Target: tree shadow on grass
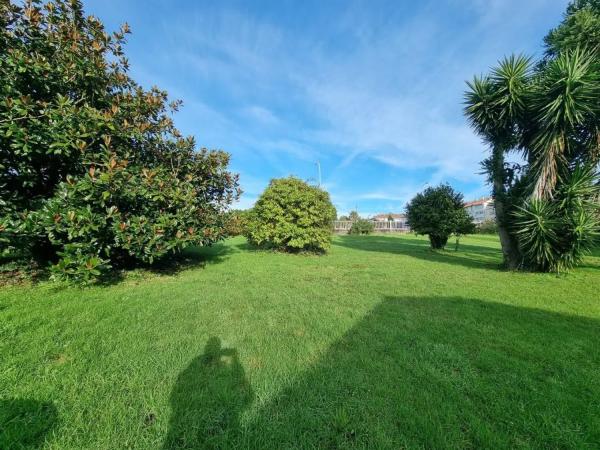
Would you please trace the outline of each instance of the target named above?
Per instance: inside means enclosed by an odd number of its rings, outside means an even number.
[[[119,270],[109,271],[99,280],[99,284],[109,286],[118,284],[125,280],[127,276],[132,274],[134,269],[141,269],[145,272],[160,276],[173,276],[190,269],[204,268],[209,265],[218,264],[225,261],[232,251],[231,247],[219,243],[208,247],[194,247],[188,248],[177,254],[171,255],[156,261],[152,265],[146,264],[133,263],[130,267]]]
[[[167,257],[158,261],[154,264],[146,267],[153,272],[162,275],[174,275],[180,272],[190,269],[206,267],[208,265],[218,264],[224,262],[232,251],[231,247],[225,245],[220,242],[211,246],[203,247],[194,247],[188,248],[180,253]]]
[[[241,367],[212,365],[196,360],[183,372],[173,392],[173,416],[170,437],[186,433],[185,448],[254,448],[269,449],[298,448],[438,448],[594,448],[600,440],[600,322],[591,319],[458,297],[440,298],[390,298],[386,299],[325,352],[318,362],[281,391],[242,428],[236,418],[252,398]],[[216,421],[211,416],[227,418],[217,421],[219,426],[207,427]]]
[[[334,243],[340,246],[363,251],[404,255],[430,261],[481,269],[500,268],[502,261],[502,254],[500,249],[496,248],[460,243],[458,251],[454,251],[454,242],[449,241],[445,251],[435,251],[431,249],[427,240],[413,238],[406,236],[398,237],[390,236],[372,235],[370,236],[339,236]]]
[[[56,425],[57,419],[57,411],[54,405],[49,402],[41,402],[29,399],[0,399],[0,449],[35,449],[40,448],[44,442],[47,434]]]
[[[109,270],[102,274],[95,284],[102,286],[109,286],[116,285],[122,282],[137,269],[160,276],[173,276],[190,269],[205,267],[209,265],[221,263],[227,259],[228,255],[234,251],[231,247],[220,243],[205,247],[194,247],[188,248],[179,253],[167,256],[150,264],[145,264],[133,260],[119,264],[119,269]],[[0,266],[0,287],[4,285],[20,284],[26,282],[37,283],[48,280],[50,276],[49,265],[42,267],[36,266],[31,269],[26,261],[19,261],[20,266]],[[64,285],[57,285],[56,290],[64,289]]]
[[[596,247],[591,251],[589,256],[588,259],[584,261],[585,262],[581,265],[577,267],[579,267],[591,269],[596,269],[600,270],[600,247]],[[594,260],[590,260],[590,258],[589,257],[594,258]]]
[[[29,282],[36,284],[49,280],[49,271],[47,267],[43,266],[28,258],[16,257],[11,258],[7,257],[4,260],[0,259],[0,286],[18,285]]]
[[[246,241],[242,243],[235,244],[235,248],[240,251],[247,252],[261,253],[266,254],[270,253],[275,254],[295,255],[314,256],[322,256],[326,254],[326,252],[321,250],[311,249],[283,249],[272,247],[266,245],[262,246],[257,245],[253,245]]]
[[[246,241],[243,242],[234,246],[239,250],[247,252],[256,251],[260,250],[257,247],[253,246],[249,243]]]

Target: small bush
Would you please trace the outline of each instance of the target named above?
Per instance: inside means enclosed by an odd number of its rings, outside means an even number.
[[[494,220],[487,220],[483,222],[477,227],[477,232],[480,234],[497,234],[498,232],[498,226],[496,221]]]
[[[257,202],[249,215],[247,229],[245,234],[251,244],[261,247],[289,251],[305,251],[324,252],[330,247],[332,231],[332,222],[336,216],[336,211],[330,200],[329,194],[294,177],[272,180]]]
[[[372,221],[364,219],[359,219],[353,223],[349,231],[349,234],[356,235],[366,235],[371,234],[374,230],[374,225]]]
[[[227,236],[238,236],[244,234],[247,226],[249,211],[243,210],[232,210],[227,213],[225,219],[225,231]]]
[[[455,191],[447,183],[439,186],[427,188],[424,192],[418,194],[407,204],[406,208],[409,226],[415,233],[428,235],[432,249],[443,249],[446,245],[450,236],[454,235],[458,236],[475,232],[475,226],[464,208],[463,195]]]

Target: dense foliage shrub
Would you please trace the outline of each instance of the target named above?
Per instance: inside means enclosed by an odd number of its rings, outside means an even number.
[[[558,272],[570,269],[580,262],[583,258],[598,242],[600,230],[598,223],[600,186],[596,183],[597,175],[592,168],[577,167],[555,192],[555,196],[550,199],[530,199],[515,212],[514,231],[524,259],[524,264],[530,268],[543,271],[554,271]]]
[[[246,229],[249,215],[249,211],[245,210],[231,210],[226,214],[225,219],[225,231],[228,236],[237,236],[245,234]]]
[[[353,223],[349,231],[349,234],[358,235],[366,235],[371,234],[374,230],[374,225],[372,221],[364,219],[359,219]]]
[[[497,234],[498,232],[498,226],[496,220],[491,219],[493,220],[487,220],[478,225],[476,231],[480,234]]]
[[[456,192],[448,185],[427,188],[423,193],[419,193],[407,204],[406,208],[408,223],[413,232],[428,235],[432,249],[441,249],[445,247],[450,236],[467,234],[475,231],[475,226],[464,208],[463,198],[462,194]]]
[[[348,220],[353,221],[353,222],[356,221],[360,220],[361,218],[358,212],[354,210],[349,213]]]
[[[167,93],[156,88],[145,90],[128,76],[128,63],[122,48],[129,29],[126,24],[120,31],[108,34],[98,19],[85,16],[80,1],[56,0],[52,2],[31,1],[20,7],[4,1],[0,6],[0,245],[29,249],[41,260],[55,262],[54,270],[57,275],[87,280],[96,277],[110,267],[129,261],[151,262],[190,245],[208,245],[223,237],[223,212],[239,194],[237,177],[227,171],[229,156],[221,151],[196,150],[194,139],[181,137],[169,115],[178,109],[180,102],[168,103]]]
[[[330,200],[329,193],[293,177],[272,180],[249,214],[246,235],[250,243],[260,247],[270,248],[288,251],[308,251],[323,252],[329,248],[332,234],[332,222],[336,216],[336,211]]]

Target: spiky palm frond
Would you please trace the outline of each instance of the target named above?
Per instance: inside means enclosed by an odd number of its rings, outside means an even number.
[[[589,150],[589,154],[591,162],[597,164],[600,162],[600,124],[600,120],[597,120],[596,123],[597,124],[589,135],[585,143],[585,147]]]
[[[567,219],[570,233],[566,241],[566,248],[563,249],[561,256],[562,264],[563,268],[567,270],[582,262],[584,256],[590,253],[597,245],[600,235],[599,221],[596,213],[590,209],[582,208],[577,208]]]
[[[500,61],[498,66],[492,70],[490,78],[496,94],[495,98],[496,106],[501,113],[501,119],[506,125],[513,124],[518,124],[524,117],[527,111],[527,93],[531,78],[532,67],[531,58],[523,55],[512,55]]]
[[[543,151],[537,152],[533,160],[532,167],[535,176],[531,177],[533,181],[532,196],[537,199],[552,197],[552,193],[559,179],[560,169],[566,165],[567,161],[564,155],[567,146],[563,135],[542,134],[534,141]]]
[[[571,148],[577,143],[574,139],[578,134],[578,129],[597,120],[600,106],[600,83],[594,55],[588,51],[576,50],[561,54],[547,65],[543,73],[535,81],[532,94],[532,108],[536,124],[530,145],[534,158],[533,168],[536,173],[533,195],[537,198],[545,198],[552,195],[552,191],[560,177],[560,172],[568,163]]]
[[[559,206],[564,209],[585,208],[598,208],[597,197],[600,192],[600,185],[597,184],[600,177],[594,165],[589,164],[576,166],[571,172],[569,176],[560,187],[557,193],[557,197],[559,200]]]
[[[464,110],[469,122],[476,132],[488,141],[492,141],[497,132],[500,117],[499,112],[496,107],[495,98],[496,94],[494,86],[488,77],[481,77],[475,76],[472,81],[467,81],[468,90],[464,93]]]
[[[531,199],[522,206],[518,207],[515,213],[515,232],[521,251],[529,265],[545,271],[554,270],[556,262],[560,257],[559,251],[560,245],[560,222],[557,217],[556,207],[552,202],[541,199]]]
[[[586,118],[599,108],[598,102],[599,86],[597,73],[593,69],[596,62],[594,54],[589,51],[579,50],[565,52],[548,64],[540,81],[536,86],[535,105],[539,120],[548,127],[564,129],[573,129],[578,125],[585,122]]]
[[[565,271],[580,263],[582,259],[597,244],[600,233],[600,223],[598,197],[600,191],[599,178],[594,166],[576,166],[568,176],[563,179],[553,199],[530,199],[522,207],[518,207],[514,215],[514,231],[527,266],[544,271]]]
[[[495,147],[499,146],[507,150],[518,145],[518,137],[524,119],[527,115],[527,93],[531,78],[531,59],[522,55],[513,55],[502,60],[489,76],[475,77],[472,82],[467,82],[468,89],[465,93],[465,113],[472,127],[490,144]]]

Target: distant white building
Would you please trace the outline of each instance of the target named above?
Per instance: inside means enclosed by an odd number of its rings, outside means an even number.
[[[405,214],[400,214],[388,213],[386,214],[378,214],[372,217],[372,220],[378,222],[390,221],[395,222],[406,222],[406,218]]]
[[[375,225],[375,231],[410,231],[410,227],[409,227],[407,222],[407,218],[405,214],[400,214],[388,213],[386,214],[380,214],[376,215],[371,218]]]
[[[467,202],[465,204],[465,208],[475,224],[479,225],[484,222],[491,221],[495,221],[496,218],[493,199],[489,198],[483,198],[478,200]]]
[[[376,232],[397,232],[402,233],[411,231],[408,225],[406,215],[402,214],[396,214],[388,213],[386,214],[378,214],[371,217],[367,220],[373,223],[375,233]],[[340,233],[347,233],[351,228],[354,222],[350,220],[335,220],[333,224],[334,231]]]

